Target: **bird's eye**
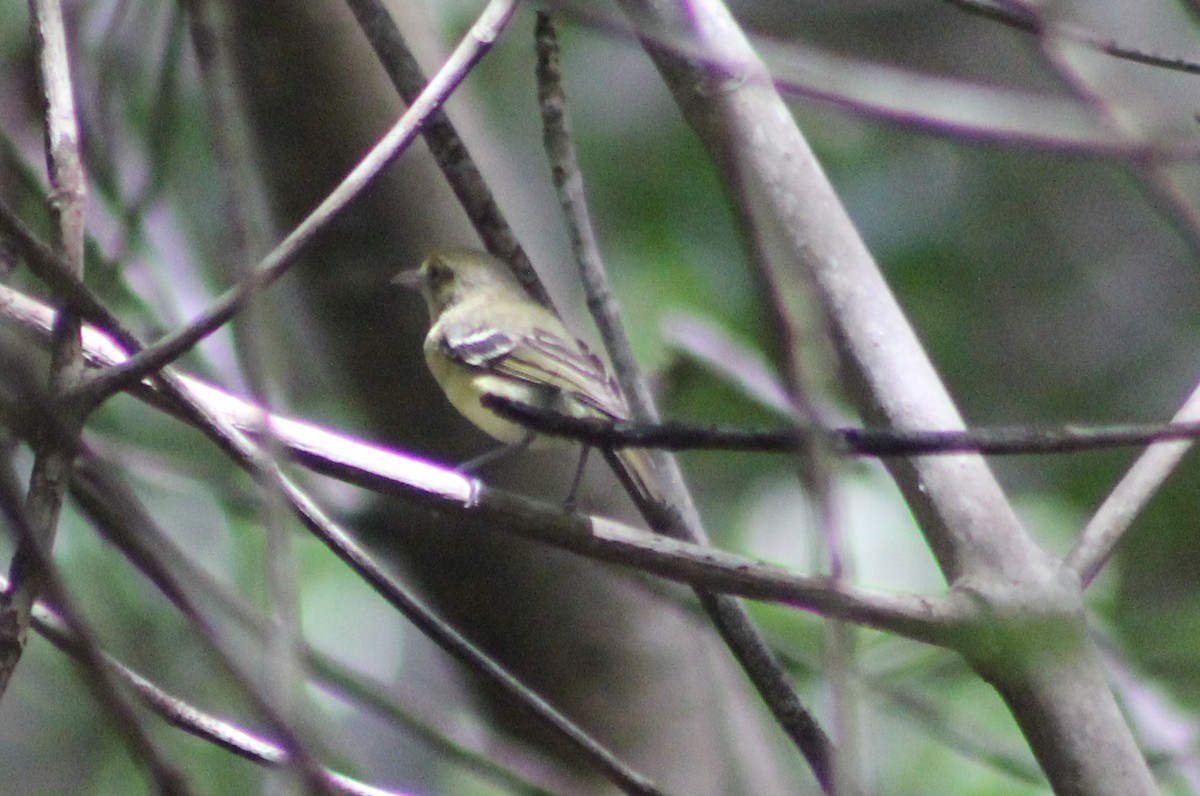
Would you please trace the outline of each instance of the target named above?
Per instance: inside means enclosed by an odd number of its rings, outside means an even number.
[[[434,260],[430,262],[428,270],[428,281],[432,287],[436,287],[451,281],[453,274],[451,269],[441,260]]]

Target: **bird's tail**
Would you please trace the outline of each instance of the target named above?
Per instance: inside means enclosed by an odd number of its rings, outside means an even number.
[[[642,513],[648,517],[658,516],[664,506],[664,496],[661,491],[662,475],[656,465],[651,451],[643,448],[630,448],[614,449],[608,448],[602,450],[609,465],[635,502]]]

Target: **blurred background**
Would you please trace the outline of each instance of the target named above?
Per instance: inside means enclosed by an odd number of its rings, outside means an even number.
[[[1195,385],[1200,363],[1200,273],[1196,251],[1160,199],[1121,161],[1085,152],[971,139],[797,95],[791,108],[970,423],[1043,426],[1167,420]],[[318,204],[404,109],[345,5],[335,0],[173,3],[106,0],[65,4],[90,185],[88,283],[145,339],[189,320]],[[461,630],[670,793],[814,793],[816,785],[700,615],[689,593],[312,475],[303,478],[326,507]],[[725,193],[647,57],[621,29],[595,24],[607,6],[580,20],[567,3],[561,14],[566,91],[597,232],[641,364],[651,373],[666,417],[765,427],[784,421],[692,355],[697,323],[719,330],[769,361],[773,335]],[[479,244],[421,143],[385,172],[233,329],[213,336],[180,363],[186,371],[293,416],[445,463],[462,462],[492,445],[446,405],[419,355],[427,320],[420,301],[387,285],[436,246]],[[1168,792],[1195,792],[1196,710],[1200,706],[1199,471],[1191,457],[1144,513],[1088,596],[1096,630],[1113,656],[1116,684]],[[340,662],[369,691],[398,700],[448,736],[560,793],[605,793],[610,787],[415,632],[319,544],[286,523],[299,625],[307,642]],[[856,634],[859,762],[871,791],[891,793],[1038,794],[1048,789],[1001,701],[952,654],[865,630]],[[731,6],[782,76],[805,76],[797,64],[812,53],[1055,97],[1070,96],[1030,35],[938,0],[803,2],[737,2]],[[267,571],[273,556],[257,488],[200,435],[124,396],[109,402],[88,424],[87,439],[131,485],[184,556],[241,600],[273,614]],[[534,85],[533,6],[524,9],[450,103],[450,114],[559,306],[581,336],[593,341],[542,148]],[[141,777],[64,655],[35,637],[0,708],[0,793],[128,793]],[[106,649],[184,698],[252,728],[258,719],[215,669],[187,622],[70,506],[54,552]],[[808,573],[825,566],[810,501],[788,457],[690,453],[682,461],[714,543]],[[512,793],[399,722],[327,685],[298,689],[296,713],[326,762],[376,785],[425,793]],[[945,586],[903,502],[878,464],[838,463],[834,491],[859,584],[936,594]],[[0,6],[0,192],[47,240],[50,232],[36,71],[25,7]],[[994,465],[1037,539],[1062,553],[1135,456],[1133,451],[1003,459]],[[1070,54],[1094,91],[1121,99],[1120,116],[1136,129],[1192,137],[1200,100],[1197,77],[1087,52]],[[1055,10],[1079,28],[1142,51],[1200,62],[1195,12],[1184,4],[1086,0]],[[146,723],[200,793],[285,792],[287,782],[151,718]],[[750,606],[819,716],[829,708],[822,621],[789,609]],[[482,8],[476,1],[391,3],[401,31],[431,74]],[[241,113],[223,120],[242,146],[235,174],[214,145],[214,116],[194,47],[194,12],[212,19]],[[555,502],[566,492],[572,452],[531,452],[488,473],[500,485]],[[595,456],[580,506],[631,520],[634,512]],[[810,330],[822,402],[853,424],[815,322]],[[247,665],[269,680],[271,659],[248,633],[237,647]],[[1175,169],[1184,206],[1199,208],[1196,174]],[[45,290],[19,267],[5,281],[37,296]],[[201,598],[234,638],[239,632],[209,595]]]

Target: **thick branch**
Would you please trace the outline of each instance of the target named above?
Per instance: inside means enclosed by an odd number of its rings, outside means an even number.
[[[177,382],[190,398],[246,433],[258,433],[266,419],[278,444],[291,456],[309,468],[368,489],[409,497],[416,495],[442,508],[477,513],[508,531],[595,558],[629,566],[687,584],[761,600],[787,604],[824,615],[892,631],[924,642],[947,643],[953,625],[971,619],[971,613],[944,601],[904,595],[885,595],[833,584],[825,578],[800,576],[772,565],[708,547],[656,535],[600,517],[578,517],[551,506],[491,488],[453,469],[283,416],[266,413],[263,408],[234,397],[186,375]],[[49,308],[0,285],[0,312],[44,334],[52,313]],[[97,329],[84,327],[84,340],[89,361],[101,366],[117,364],[126,355]],[[196,421],[166,395],[145,385],[134,394],[188,422]]]
[[[688,120],[713,157],[750,235],[769,236],[780,283],[809,281],[820,296],[837,341],[844,373],[861,413],[875,425],[900,428],[963,428],[958,412],[785,105],[771,86],[771,77],[726,9],[716,0],[693,0],[684,7],[647,0],[623,0],[622,4],[639,28],[644,44]],[[999,616],[1050,611],[1063,636],[1079,640],[1062,648],[1065,659],[1052,668],[1022,653],[1020,637],[1000,635],[968,652],[968,659],[1006,698],[1055,789],[1061,793],[1138,794],[1154,792],[1153,779],[1106,685],[1100,660],[1081,630],[1082,601],[1078,582],[1061,576],[1055,562],[1027,535],[985,462],[979,456],[955,455],[892,462],[890,466],[948,580],[974,594]],[[682,57],[661,42],[685,41],[701,58]]]

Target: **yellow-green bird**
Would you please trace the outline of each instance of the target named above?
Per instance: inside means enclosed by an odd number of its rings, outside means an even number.
[[[505,262],[489,254],[470,249],[448,249],[432,253],[417,269],[400,273],[393,282],[420,289],[429,310],[431,326],[424,343],[425,358],[432,375],[454,407],[479,428],[508,446],[523,446],[533,440],[530,430],[498,415],[480,403],[483,396],[489,394],[577,418],[597,418],[619,421],[629,419],[628,407],[619,387],[602,360],[577,339],[554,311],[534,300],[517,280]],[[621,476],[642,498],[653,501],[654,467],[644,450],[623,449],[616,452]]]

